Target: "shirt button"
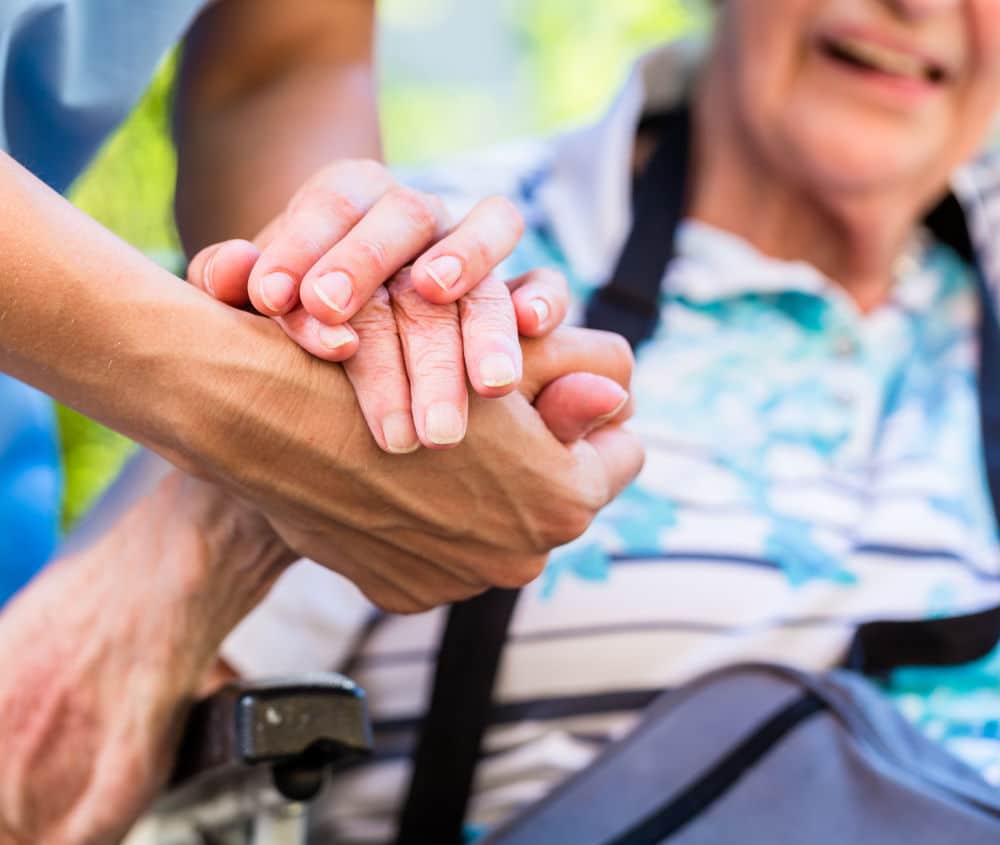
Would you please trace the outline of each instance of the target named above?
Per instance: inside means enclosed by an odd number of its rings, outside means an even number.
[[[857,354],[859,347],[858,343],[854,338],[847,334],[841,334],[836,336],[833,342],[833,350],[836,356],[843,358],[853,357]]]
[[[842,408],[851,408],[855,404],[856,398],[854,393],[845,388],[841,388],[832,390],[832,396],[835,403]]]

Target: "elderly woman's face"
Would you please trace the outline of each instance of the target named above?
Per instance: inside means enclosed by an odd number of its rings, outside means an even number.
[[[944,182],[955,165],[972,153],[983,138],[1000,101],[1000,0],[724,0],[720,17],[718,61],[729,93],[729,106],[745,139],[763,152],[770,165],[815,187],[860,191],[911,184],[927,190]]]

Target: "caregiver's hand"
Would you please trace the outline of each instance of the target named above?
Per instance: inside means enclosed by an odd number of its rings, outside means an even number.
[[[416,611],[470,596],[490,586],[521,586],[539,574],[549,550],[580,535],[600,509],[634,477],[642,464],[642,449],[634,435],[606,422],[623,407],[633,364],[628,346],[618,335],[565,327],[542,339],[524,341],[525,375],[518,391],[498,399],[471,398],[469,433],[462,444],[445,452],[420,451],[404,456],[387,455],[374,444],[341,367],[308,356],[269,321],[232,309],[227,317],[239,331],[225,332],[224,355],[205,355],[200,379],[208,401],[190,401],[188,425],[206,434],[197,451],[213,454],[213,469],[200,472],[220,481],[261,508],[290,548],[347,576],[377,605],[396,612]],[[218,426],[219,384],[226,384],[228,425]],[[564,444],[546,423],[550,418],[561,421],[573,443]],[[199,472],[198,452],[181,465]],[[619,386],[609,393],[607,378]],[[197,414],[212,415],[200,425]]]

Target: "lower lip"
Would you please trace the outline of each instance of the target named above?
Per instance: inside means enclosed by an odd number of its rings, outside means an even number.
[[[920,104],[941,91],[945,85],[917,78],[894,75],[853,65],[833,57],[823,48],[819,46],[818,51],[827,64],[856,81],[863,82],[868,87],[895,100],[910,105]]]

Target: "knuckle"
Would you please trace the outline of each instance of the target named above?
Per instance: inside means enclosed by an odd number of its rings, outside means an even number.
[[[362,216],[363,210],[349,197],[345,194],[337,191],[324,191],[316,190],[308,205],[327,218],[340,221],[356,221]]]
[[[438,218],[437,209],[432,198],[427,194],[408,187],[399,187],[390,192],[390,197],[393,203],[411,224],[421,232],[430,235],[436,230]]]
[[[517,325],[513,310],[508,304],[498,301],[487,301],[477,305],[475,313],[470,315],[463,311],[462,318],[462,332],[467,341],[485,341],[500,337],[504,339],[517,339]]]
[[[490,584],[495,587],[503,589],[519,589],[534,581],[543,571],[547,557],[543,555],[533,555],[529,556],[520,556],[506,560],[500,565],[494,567],[490,572]]]
[[[366,271],[381,277],[388,275],[389,270],[388,253],[385,244],[372,238],[360,238],[353,242],[354,254],[363,261]]]
[[[487,236],[478,232],[471,232],[466,234],[461,252],[465,254],[467,264],[484,269],[492,269],[496,262],[494,245]]]
[[[451,354],[451,349],[441,349],[429,345],[414,356],[412,377],[416,380],[444,383],[451,382],[460,383],[464,374],[462,361]]]
[[[625,379],[630,380],[634,366],[634,355],[631,346],[623,336],[610,332],[605,332],[606,337],[607,353],[615,372],[619,374]]]
[[[449,225],[450,215],[444,201],[438,195],[425,193],[424,196],[433,214],[433,218],[435,234],[438,234]]]
[[[374,334],[396,336],[396,325],[389,299],[389,295],[384,286],[381,286],[374,291],[371,298],[355,315],[350,322],[355,331],[368,337]]]
[[[408,278],[389,285],[389,291],[395,317],[402,333],[414,335],[424,334],[439,339],[459,337],[459,307],[458,303],[438,304],[427,302],[419,293]]]
[[[352,158],[343,162],[344,167],[348,169],[361,178],[365,178],[374,180],[378,180],[390,177],[388,168],[382,163],[374,159],[368,158]]]
[[[554,520],[548,525],[549,533],[546,537],[548,548],[554,548],[570,542],[581,536],[590,525],[598,509],[597,507],[591,507],[590,503],[582,503],[582,502],[564,512],[561,519]]]
[[[336,190],[347,182],[360,181],[380,182],[388,177],[388,169],[381,163],[375,160],[367,158],[345,158],[334,162],[321,170],[308,184],[309,187],[319,187],[326,190]]]
[[[290,217],[286,228],[281,239],[283,243],[275,244],[278,248],[291,250],[298,254],[304,253],[313,256],[319,256],[326,250],[332,227],[329,219],[315,207],[303,207]]]
[[[482,315],[497,319],[501,318],[507,321],[513,321],[513,301],[509,289],[501,283],[495,282],[488,278],[470,291],[459,301],[463,309],[463,315],[467,313],[472,318],[479,319]]]
[[[413,282],[411,269],[407,267],[401,270],[385,283],[385,287],[387,290],[391,301],[396,302],[403,302],[411,294],[417,293]]]

